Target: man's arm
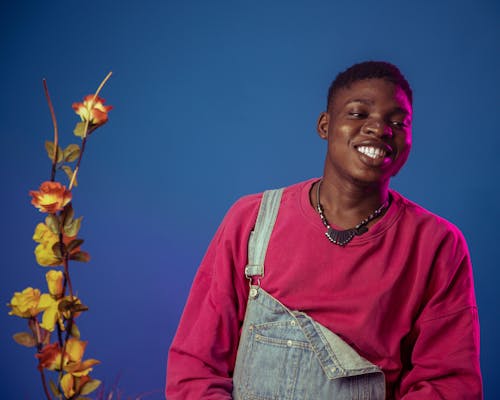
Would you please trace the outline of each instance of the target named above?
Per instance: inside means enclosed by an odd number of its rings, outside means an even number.
[[[407,368],[402,377],[399,388],[396,392],[396,399],[409,400],[418,399],[469,400],[478,400],[483,399],[481,375],[479,361],[479,324],[474,292],[471,263],[464,239],[459,232],[450,241],[442,246],[441,253],[437,255],[434,271],[429,280],[426,301],[406,344]]]

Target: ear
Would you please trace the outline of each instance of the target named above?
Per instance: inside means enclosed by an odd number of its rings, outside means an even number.
[[[327,140],[328,136],[328,129],[330,116],[327,112],[323,112],[319,115],[317,123],[317,130],[318,134],[322,139]]]

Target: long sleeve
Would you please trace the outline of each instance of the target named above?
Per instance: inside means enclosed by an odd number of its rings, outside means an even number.
[[[246,201],[244,207],[240,201],[229,211],[213,239],[195,277],[176,335],[170,348],[167,369],[167,380],[166,395],[168,400],[190,399],[219,400],[232,398],[232,375],[238,346],[241,324],[244,317],[248,287],[243,272],[247,256],[247,242],[249,233],[252,227],[258,201]]]
[[[474,293],[471,264],[465,242],[460,233],[456,232],[452,240],[442,246],[436,258],[435,266],[427,284],[427,298],[406,344],[409,368],[404,372],[396,399],[406,400],[423,399],[430,400],[437,399],[450,400],[479,400],[483,398],[479,358],[479,327],[478,316]]]

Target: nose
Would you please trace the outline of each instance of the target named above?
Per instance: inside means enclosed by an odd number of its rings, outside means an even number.
[[[371,118],[365,122],[363,128],[363,132],[370,135],[375,135],[379,137],[392,137],[392,131],[391,127],[382,120],[374,118]]]

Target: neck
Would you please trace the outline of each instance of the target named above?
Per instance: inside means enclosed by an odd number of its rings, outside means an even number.
[[[345,185],[340,185],[326,177],[321,181],[320,196],[318,200],[317,195],[317,189],[319,182],[314,184],[310,193],[311,204],[315,209],[319,201],[323,209],[325,216],[331,225],[345,229],[352,228],[379,208],[388,198],[388,183],[383,185],[378,186],[357,184]],[[370,226],[376,222],[372,221],[367,225]]]

